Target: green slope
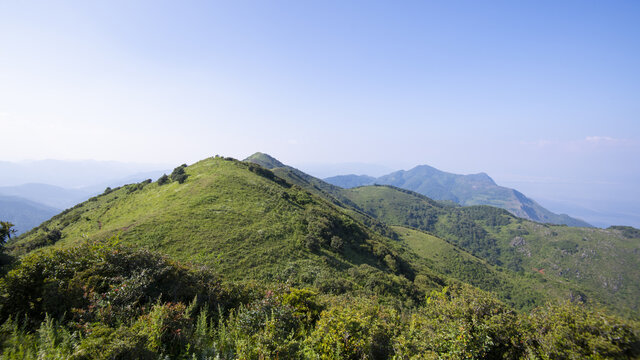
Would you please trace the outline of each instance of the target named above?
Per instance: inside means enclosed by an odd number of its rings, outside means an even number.
[[[521,308],[530,307],[544,298],[586,298],[605,304],[611,309],[627,316],[640,317],[636,299],[640,294],[640,265],[637,254],[638,242],[624,240],[613,233],[622,234],[622,230],[605,230],[545,225],[517,218],[508,212],[497,207],[481,206],[461,207],[433,200],[421,194],[391,186],[370,186],[348,189],[342,189],[283,164],[268,155],[259,153],[246,160],[269,164],[279,164],[273,171],[283,178],[349,209],[349,213],[371,226],[378,224],[367,219],[367,215],[379,220],[378,229],[385,229],[385,224],[407,226],[429,232],[446,241],[476,259],[483,258],[504,274],[499,280],[488,280],[479,273],[471,276],[460,268],[434,265],[448,262],[431,258],[428,266],[439,273],[497,293],[502,299]],[[585,238],[588,233],[599,239],[591,243],[583,241],[579,243],[580,247],[568,251],[563,248],[572,245],[572,239]],[[473,179],[488,186],[495,185],[488,176],[480,174]],[[606,261],[608,257],[619,258],[619,262]],[[587,253],[600,254],[595,259],[588,257]]]
[[[344,194],[368,214],[390,224],[408,226],[427,231],[497,265],[504,267],[517,282],[532,275],[543,275],[541,281],[551,281],[555,290],[566,289],[575,297],[595,300],[624,315],[638,318],[640,309],[637,300],[640,296],[640,239],[634,238],[635,232],[623,229],[612,229],[576,228],[564,226],[542,224],[516,218],[503,210],[485,206],[463,207],[452,207],[443,205],[416,193],[387,186],[368,186],[346,190]]]
[[[267,154],[259,152],[258,151],[244,160],[246,162],[251,162],[262,166],[267,169],[272,169],[281,167],[285,167],[287,166],[276,159]]]
[[[381,222],[365,213],[352,201],[344,193],[344,189],[307,174],[293,167],[282,164],[281,162],[267,154],[257,152],[243,161],[258,164],[271,170],[274,174],[290,183],[305,189],[311,193],[320,197],[339,207],[364,225],[382,235],[393,239],[397,236],[385,223]]]
[[[567,287],[543,275],[535,273],[529,274],[514,274],[468,253],[467,251],[424,231],[401,226],[391,227],[398,233],[402,242],[418,255],[427,261],[428,266],[435,271],[444,275],[493,293],[507,303],[519,309],[528,310],[536,306],[540,306],[550,299],[560,299],[565,298],[569,295],[570,291]]]
[[[184,168],[188,176],[182,184],[175,180],[161,186],[158,182],[127,185],[89,200],[56,216],[20,238],[9,246],[12,253],[19,255],[53,243],[58,247],[66,247],[80,242],[86,237],[100,239],[118,235],[123,242],[163,252],[180,260],[211,266],[231,280],[252,280],[310,285],[328,292],[365,290],[383,294],[404,294],[403,300],[418,299],[422,297],[411,282],[416,272],[425,273],[432,287],[443,281],[418,263],[410,264],[411,256],[398,243],[375,232],[335,205],[279,178],[263,167],[226,158],[210,158]],[[55,236],[58,229],[62,236]]]
[[[364,187],[346,190],[331,185],[261,154],[259,160],[277,168],[269,170],[253,163],[221,158],[207,159],[185,168],[188,176],[185,182],[131,184],[94,198],[60,214],[10,245],[11,252],[18,255],[52,243],[61,248],[76,243],[85,237],[106,238],[119,233],[123,241],[166,253],[180,260],[213,266],[232,280],[244,279],[312,285],[317,288],[338,292],[364,288],[362,279],[381,279],[377,286],[380,293],[402,292],[416,296],[418,286],[412,282],[418,274],[425,276],[431,288],[444,283],[443,279],[464,281],[495,292],[503,299],[522,309],[546,299],[571,296],[592,299],[637,317],[638,276],[638,241],[624,238],[622,230],[577,229],[561,226],[549,226],[518,219],[503,210],[484,206],[468,208],[444,205],[416,193],[386,186]],[[457,247],[455,252],[462,251],[454,261],[450,254],[427,257],[416,247],[402,241],[402,236],[386,224],[406,226],[427,231]],[[452,263],[470,264],[472,270]]]
[[[342,196],[342,190],[340,187],[333,185],[307,174],[297,169],[284,164],[267,154],[258,152],[243,160],[246,162],[255,163],[273,171],[276,175],[292,184],[300,186],[311,192],[324,198],[338,205],[342,205],[349,200]]]

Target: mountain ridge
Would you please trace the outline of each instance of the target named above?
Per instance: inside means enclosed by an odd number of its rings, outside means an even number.
[[[463,175],[455,174],[442,171],[428,165],[419,165],[409,170],[401,170],[375,178],[364,175],[344,175],[331,177],[323,179],[328,183],[345,188],[351,188],[375,184],[386,185],[391,185],[420,193],[436,200],[452,201],[458,204],[466,206],[475,205],[488,205],[502,208],[517,216],[543,223],[561,224],[579,227],[593,227],[588,223],[565,214],[555,214],[520,192],[516,190],[500,186],[487,174],[483,172],[475,174]]]
[[[52,244],[65,247],[89,237],[102,239],[119,234],[121,241],[164,252],[181,260],[217,267],[233,279],[247,278],[263,281],[277,279],[327,288],[338,286],[328,279],[339,277],[348,283],[364,273],[397,285],[381,285],[381,289],[402,287],[415,299],[416,284],[409,285],[418,275],[425,276],[431,287],[451,281],[461,281],[495,293],[504,301],[519,309],[530,309],[546,300],[578,296],[592,299],[620,312],[626,310],[631,317],[638,317],[638,308],[627,300],[639,292],[635,255],[640,249],[621,234],[636,234],[634,229],[592,229],[540,224],[516,217],[505,210],[488,206],[463,207],[436,201],[416,192],[386,185],[342,189],[280,162],[265,154],[257,154],[243,162],[230,158],[209,158],[189,166],[178,166],[167,181],[147,181],[115,188],[63,212],[10,244],[11,253],[18,255]],[[307,272],[317,273],[320,280],[306,277]],[[265,162],[270,170],[256,163]],[[616,262],[604,261],[616,257]]]
[[[329,197],[341,205],[352,208],[356,212],[367,215],[394,229],[399,226],[433,235],[497,267],[503,271],[511,271],[510,281],[535,287],[538,281],[544,281],[546,296],[558,296],[560,289],[570,289],[569,296],[593,299],[606,304],[610,308],[638,316],[640,309],[632,301],[634,294],[640,293],[640,288],[636,284],[640,279],[640,273],[635,270],[639,264],[634,254],[640,252],[640,248],[618,228],[600,229],[539,223],[516,216],[505,209],[486,205],[460,206],[448,201],[437,201],[417,192],[390,185],[361,186],[349,189],[337,188],[287,165],[270,169],[277,175],[322,196]],[[491,272],[466,262],[449,259],[451,264],[458,263],[467,264],[454,271],[457,276],[483,288],[483,281],[490,283]],[[425,235],[412,235],[398,237],[412,239],[405,244],[419,252],[424,250],[416,239]],[[258,154],[245,160],[269,163],[275,163],[269,155]],[[473,174],[489,187],[493,182],[487,174]],[[420,169],[433,172],[438,170],[427,166]],[[476,272],[471,278],[465,276],[465,271]],[[626,231],[627,235],[637,233],[632,227]],[[483,272],[482,281],[472,278]],[[502,292],[504,284],[491,290]],[[513,189],[514,196],[527,197]],[[535,298],[534,292],[530,292],[528,300]],[[616,258],[617,262],[611,263],[607,258]],[[430,257],[437,264],[442,260]],[[439,269],[446,270],[448,266],[444,265]],[[399,233],[407,233],[401,229]]]

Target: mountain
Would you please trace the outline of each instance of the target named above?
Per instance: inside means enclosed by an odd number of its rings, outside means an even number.
[[[260,165],[265,168],[270,169],[287,167],[285,164],[267,154],[259,152],[256,152],[250,156],[243,160],[243,161],[247,162],[251,162]]]
[[[499,186],[485,173],[466,175],[461,175],[444,172],[426,165],[421,165],[407,171],[401,170],[373,179],[366,177],[354,175],[338,176],[325,179],[328,183],[345,188],[376,184],[389,185],[417,192],[436,200],[449,200],[464,206],[477,205],[488,205],[502,208],[519,217],[543,223],[562,224],[577,227],[591,227],[591,225],[581,220],[573,218],[565,214],[554,214],[516,190]]]
[[[352,216],[383,231],[385,226],[390,226],[402,243],[428,262],[433,270],[496,293],[503,299],[521,308],[528,308],[537,304],[545,297],[558,298],[565,296],[588,298],[607,305],[611,309],[636,317],[640,317],[640,309],[635,299],[640,293],[640,260],[637,255],[640,251],[640,245],[629,230],[625,235],[617,228],[608,229],[580,228],[537,223],[519,218],[500,208],[488,206],[457,206],[432,199],[419,193],[392,186],[364,186],[348,189],[343,189],[307,175],[294,168],[285,165],[271,169],[275,174],[335,203],[351,210]],[[434,236],[442,243],[465,250],[454,258],[444,256],[445,252],[434,253],[423,249],[433,246]],[[271,164],[282,164],[268,155],[259,153],[245,160]],[[467,182],[495,184],[485,173],[464,177]],[[416,245],[420,241],[406,242],[415,238],[429,239],[430,245]],[[440,175],[434,168],[422,168],[425,173]],[[408,229],[409,236],[403,236],[397,225]],[[483,259],[488,265],[471,261],[471,259]],[[366,215],[378,220],[382,225],[366,219]],[[509,273],[506,277],[496,276],[495,272]],[[410,230],[421,230],[423,235],[417,235]]]
[[[581,297],[594,299],[620,312],[640,316],[640,305],[636,300],[640,294],[640,231],[630,227],[614,227],[607,229],[577,228],[560,225],[541,224],[515,217],[503,209],[486,206],[461,207],[444,205],[417,193],[402,189],[381,185],[360,187],[345,190],[345,195],[364,212],[390,225],[397,225],[425,231],[461,248],[505,270],[512,271],[511,278],[528,277],[538,277],[546,281],[553,279],[563,284]]]
[[[321,197],[322,197],[339,206],[344,205],[350,201],[342,195],[342,188],[323,181],[293,167],[284,164],[267,154],[257,152],[242,161],[260,165],[274,172],[276,175],[292,184],[299,186]]]
[[[87,236],[93,239],[105,239],[115,235],[125,243],[163,252],[181,260],[215,267],[232,280],[251,279],[263,282],[283,281],[338,292],[349,291],[373,291],[383,296],[399,292],[406,293],[405,301],[418,301],[427,292],[446,283],[469,282],[486,290],[495,291],[506,301],[519,308],[529,308],[534,304],[541,304],[549,296],[562,298],[570,293],[551,278],[544,285],[539,279],[516,281],[500,273],[494,265],[471,254],[452,249],[452,245],[441,239],[437,239],[447,250],[449,262],[460,264],[459,271],[444,270],[446,262],[419,255],[407,245],[400,233],[356,208],[343,194],[344,190],[286,166],[271,170],[250,162],[241,162],[227,158],[211,158],[181,169],[188,175],[183,184],[173,180],[166,184],[144,182],[116,188],[65,211],[26,234],[10,245],[12,253],[19,255],[53,244],[58,247],[66,247],[82,242]],[[253,156],[252,160],[261,159],[272,165],[277,163],[264,156]],[[362,287],[363,278],[373,285]]]
[[[187,167],[178,167],[174,172],[187,174],[186,179],[166,182],[144,182],[115,188],[63,212],[19,238],[9,246],[13,254],[20,255],[52,244],[65,247],[80,243],[88,236],[93,239],[104,239],[117,235],[122,242],[163,252],[177,259],[214,267],[233,280],[255,280],[268,283],[278,281],[311,285],[329,291],[341,292],[345,289],[366,290],[357,279],[370,278],[381,295],[398,290],[409,294],[405,301],[415,301],[419,296],[411,282],[417,272],[425,273],[433,287],[442,280],[418,263],[412,263],[403,255],[406,251],[396,242],[372,230],[332,203],[280,178],[261,166],[228,158],[209,158]]]
[[[371,176],[365,175],[359,175],[351,174],[349,175],[341,175],[325,178],[324,181],[337,186],[348,189],[361,186],[372,185],[376,182],[376,178]]]
[[[47,184],[34,183],[22,184],[24,185],[0,187],[0,195],[15,196],[26,199],[59,209],[65,209],[85,200],[96,194],[84,189],[69,189]]]
[[[638,236],[640,230],[624,227],[605,230],[539,224],[516,217],[501,209],[488,206],[463,207],[433,200],[415,192],[389,186],[368,186],[345,190],[283,164],[265,154],[257,154],[246,161],[217,157],[177,167],[168,177],[110,189],[59,214],[5,245],[6,259],[17,259],[0,281],[0,319],[5,322],[0,338],[1,352],[10,358],[56,357],[61,358],[250,358],[374,358],[584,358],[596,353],[601,358],[632,358],[640,353],[637,323],[609,314],[616,311],[626,318],[637,319]],[[609,292],[604,298],[592,280]]]
[[[54,215],[60,212],[60,210],[49,206],[22,198],[13,196],[6,196],[0,195],[0,219],[13,223],[18,235],[37,226]]]

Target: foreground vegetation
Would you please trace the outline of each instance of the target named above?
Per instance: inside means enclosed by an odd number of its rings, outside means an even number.
[[[48,249],[27,255],[0,282],[0,337],[3,359],[154,359],[163,358],[186,359],[297,359],[453,359],[478,358],[579,359],[635,358],[640,354],[637,325],[576,303],[566,302],[546,305],[527,314],[515,312],[489,294],[462,284],[435,290],[413,306],[391,305],[381,301],[373,292],[356,297],[348,293],[339,296],[308,288],[297,288],[284,284],[265,287],[257,284],[226,281],[210,269],[182,264],[154,252],[124,246],[112,239],[105,241],[87,241],[67,249]]]

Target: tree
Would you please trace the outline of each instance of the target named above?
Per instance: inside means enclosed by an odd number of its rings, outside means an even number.
[[[158,180],[158,185],[163,185],[169,182],[169,177],[165,174],[163,174]]]
[[[188,176],[185,172],[186,164],[184,164],[180,166],[175,168],[170,176],[171,180],[176,181],[181,184],[184,183]]]
[[[333,250],[337,252],[341,252],[343,248],[344,243],[342,239],[340,237],[333,235],[335,236],[332,236],[330,245]]]
[[[6,241],[10,239],[11,238],[11,234],[15,234],[16,230],[14,228],[13,230],[14,224],[10,223],[11,222],[0,221],[0,246],[6,243]]]

